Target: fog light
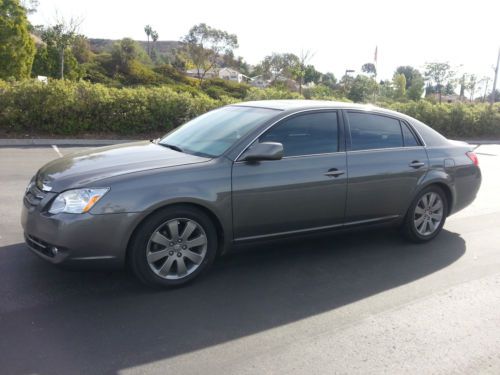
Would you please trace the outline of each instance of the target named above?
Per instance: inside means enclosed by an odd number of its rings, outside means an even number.
[[[51,249],[52,255],[56,256],[58,254],[59,250],[57,247],[52,247]]]

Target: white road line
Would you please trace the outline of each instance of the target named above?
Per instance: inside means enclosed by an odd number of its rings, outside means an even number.
[[[56,145],[52,145],[52,147],[54,150],[59,156],[59,157],[63,157],[63,155],[60,151],[58,147]]]

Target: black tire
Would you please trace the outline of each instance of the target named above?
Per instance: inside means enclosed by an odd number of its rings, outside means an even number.
[[[183,285],[198,277],[209,269],[216,257],[218,245],[216,228],[209,216],[199,209],[193,207],[180,205],[165,208],[155,213],[148,217],[141,223],[130,244],[128,258],[129,264],[135,275],[146,285],[160,287],[173,287]],[[184,218],[192,220],[201,226],[205,233],[207,240],[205,256],[194,271],[184,277],[177,279],[168,279],[160,276],[153,271],[147,259],[148,245],[153,234],[161,225],[169,221],[178,218]]]
[[[436,185],[432,185],[419,192],[412,202],[405,217],[402,227],[402,234],[409,240],[416,243],[424,243],[429,241],[436,237],[441,231],[445,223],[448,212],[448,208],[449,206],[446,194],[443,189]],[[443,207],[442,218],[439,224],[433,232],[427,235],[421,234],[417,229],[415,222],[415,211],[418,204],[424,195],[428,194],[430,193],[434,193],[438,195],[441,200]]]

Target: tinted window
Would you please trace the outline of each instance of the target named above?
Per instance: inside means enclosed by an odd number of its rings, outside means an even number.
[[[296,116],[283,121],[272,128],[262,136],[260,137],[259,142],[278,142],[283,144],[284,152],[284,156],[295,156],[336,152],[338,149],[338,121],[336,112],[323,112],[321,113],[313,113]]]
[[[383,116],[363,113],[348,112],[351,137],[351,150],[361,150],[387,148],[399,147],[403,147],[403,140],[402,133],[399,121],[394,119]]]
[[[404,145],[407,147],[416,146],[420,145],[414,135],[405,123],[401,122],[401,125],[403,133]]]

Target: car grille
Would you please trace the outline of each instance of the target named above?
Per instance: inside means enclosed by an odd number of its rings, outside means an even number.
[[[41,253],[46,256],[50,257],[54,257],[54,255],[50,249],[51,245],[35,237],[30,235],[26,235],[25,238],[28,245],[33,249]]]
[[[38,188],[37,188],[35,184],[31,184],[27,191],[26,192],[23,201],[25,205],[27,208],[34,207],[38,206],[45,196],[47,194]]]

